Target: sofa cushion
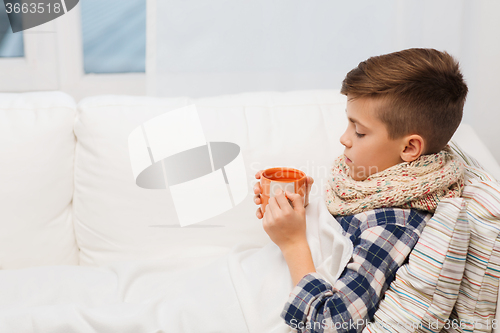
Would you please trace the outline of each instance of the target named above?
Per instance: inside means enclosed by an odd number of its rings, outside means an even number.
[[[472,183],[474,179],[490,182],[491,181],[496,181],[495,177],[492,174],[485,170],[484,166],[475,158],[469,154],[460,146],[453,139],[449,144],[456,157],[464,164],[465,168],[465,184],[467,185]]]
[[[301,169],[316,180],[311,193],[311,199],[322,196],[322,180],[326,179],[333,161],[343,150],[338,139],[345,129],[347,123],[345,115],[345,97],[333,90],[322,91],[274,92],[249,93],[198,99],[119,96],[98,96],[84,99],[80,102],[75,128],[77,143],[75,163],[75,181],[74,208],[76,237],[81,250],[80,257],[82,265],[101,265],[111,261],[135,259],[159,259],[174,256],[181,258],[208,255],[214,256],[226,253],[236,244],[247,243],[260,247],[270,241],[255,213],[257,207],[253,201],[254,174],[259,170],[277,166],[287,166]],[[232,142],[240,147],[246,170],[247,195],[243,202],[228,211],[199,223],[181,228],[170,189],[147,189],[137,186],[129,156],[128,138],[131,132],[149,120],[165,113],[195,103],[205,138],[209,142]],[[192,209],[200,209],[194,201]]]
[[[500,179],[500,166],[492,154],[478,136],[472,127],[465,123],[461,123],[450,142],[450,146],[460,147],[459,150],[455,149],[455,151],[460,158],[462,158],[465,165],[481,169],[485,171],[496,179]]]
[[[73,174],[75,141],[73,126],[76,113],[76,105],[72,97],[61,92],[35,92],[31,93],[0,93],[0,200],[2,209],[0,211],[0,269],[14,269],[40,265],[78,265],[78,250],[75,239],[72,216]]]
[[[397,271],[395,279],[390,285],[374,316],[374,321],[366,327],[364,331],[375,332],[412,332],[416,331],[439,332],[447,322],[458,295],[460,284],[456,282],[461,280],[463,276],[469,238],[469,225],[467,219],[465,201],[461,198],[449,198],[439,202],[435,213],[424,228],[420,237],[409,257],[408,263],[404,265]]]

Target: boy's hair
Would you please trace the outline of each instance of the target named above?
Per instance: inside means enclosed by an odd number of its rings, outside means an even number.
[[[341,93],[353,98],[365,97],[382,98],[386,101],[377,112],[377,117],[386,124],[390,139],[396,139],[411,134],[418,134],[422,136],[425,142],[425,154],[437,153],[447,144],[460,124],[468,88],[459,69],[459,63],[447,53],[438,51],[434,49],[420,49],[414,48],[370,58],[362,62],[347,74],[342,84]]]

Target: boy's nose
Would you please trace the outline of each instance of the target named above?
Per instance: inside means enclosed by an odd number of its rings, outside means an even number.
[[[340,143],[346,147],[350,147],[351,143],[349,139],[347,137],[347,133],[345,132],[340,138]]]

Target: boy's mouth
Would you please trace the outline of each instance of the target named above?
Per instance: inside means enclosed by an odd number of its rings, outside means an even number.
[[[345,155],[344,154],[346,162],[348,163],[352,163],[352,161]]]

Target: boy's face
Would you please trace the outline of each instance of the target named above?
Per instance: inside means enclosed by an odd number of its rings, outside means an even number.
[[[340,141],[345,147],[344,153],[346,162],[350,170],[350,176],[357,181],[365,180],[368,176],[400,163],[404,162],[400,155],[405,146],[403,140],[390,140],[388,134],[386,125],[379,120],[376,115],[378,108],[382,105],[383,101],[379,99],[365,97],[353,99],[348,97],[346,112],[348,119],[348,125],[345,133],[341,136]]]

